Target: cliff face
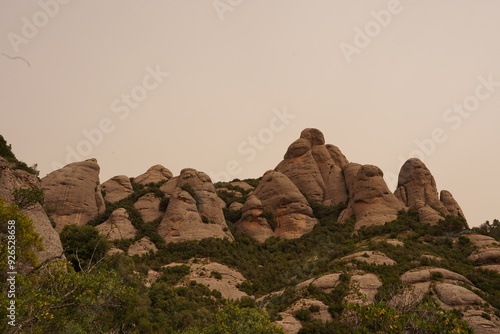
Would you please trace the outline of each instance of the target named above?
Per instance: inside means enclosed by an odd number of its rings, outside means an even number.
[[[33,204],[20,210],[31,218],[33,223],[35,232],[39,234],[42,238],[43,251],[36,251],[39,263],[43,263],[45,260],[61,256],[63,252],[63,248],[58,234],[52,225],[43,207],[38,203]],[[0,157],[0,198],[5,199],[9,203],[14,204],[13,192],[17,189],[40,189],[40,183],[35,175],[19,169],[14,169],[14,164],[7,162],[4,158]]]
[[[101,192],[101,188],[99,180],[99,174],[100,168],[95,159],[90,159],[84,161],[70,164],[49,174],[42,179],[41,184],[43,190],[45,194],[46,205],[51,207],[55,210],[53,217],[56,223],[56,231],[61,232],[66,225],[72,224],[80,226],[86,224],[89,220],[93,219],[99,214],[104,212],[105,208],[104,200]]]

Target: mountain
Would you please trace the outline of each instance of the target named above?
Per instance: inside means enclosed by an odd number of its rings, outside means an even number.
[[[215,183],[202,171],[186,167],[176,177],[165,166],[155,165],[137,177],[118,175],[103,182],[99,179],[100,167],[95,159],[69,164],[39,180],[35,169],[20,162],[2,137],[0,141],[0,211],[2,238],[7,245],[9,220],[18,219],[17,249],[19,273],[16,282],[16,326],[4,325],[1,332],[70,333],[85,332],[122,333],[362,333],[369,331],[388,333],[500,333],[500,221],[470,229],[462,209],[449,191],[438,189],[435,179],[422,161],[410,158],[401,168],[397,188],[392,192],[383,179],[383,171],[376,166],[350,162],[337,146],[326,144],[324,134],[317,129],[307,128],[288,148],[281,163],[258,178]],[[7,306],[12,299],[5,293],[0,301]],[[0,248],[2,259],[7,259],[7,247]],[[8,263],[2,260],[2,274]]]

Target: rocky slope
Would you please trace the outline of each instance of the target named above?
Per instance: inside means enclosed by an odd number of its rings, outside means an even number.
[[[500,253],[500,242],[483,230],[469,230],[466,225],[462,209],[449,191],[439,190],[432,174],[422,161],[410,158],[402,167],[394,193],[385,183],[382,170],[376,166],[349,162],[338,147],[325,143],[324,135],[317,129],[307,128],[287,149],[283,161],[257,179],[214,183],[205,172],[186,167],[176,177],[164,166],[156,164],[134,179],[120,174],[100,184],[98,162],[94,159],[70,164],[49,174],[40,181],[34,175],[15,168],[13,164],[0,157],[0,197],[13,202],[13,191],[18,188],[42,189],[45,195],[45,205],[36,203],[22,210],[32,218],[35,229],[42,237],[44,250],[37,252],[40,262],[61,256],[63,248],[59,235],[67,225],[94,225],[94,232],[108,243],[109,249],[103,260],[107,271],[115,267],[131,290],[137,289],[141,317],[150,311],[149,320],[160,314],[164,325],[172,322],[182,330],[200,319],[210,322],[214,312],[227,302],[265,310],[273,322],[289,333],[334,332],[350,321],[349,326],[362,323],[353,306],[387,308],[400,314],[428,311],[427,318],[452,310],[461,316],[476,333],[500,333]]]

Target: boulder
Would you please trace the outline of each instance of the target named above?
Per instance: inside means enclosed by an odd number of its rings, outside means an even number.
[[[132,224],[129,219],[129,215],[124,208],[120,208],[113,211],[109,218],[103,223],[97,226],[96,227],[100,234],[104,236],[109,240],[113,240],[128,239],[134,238],[137,231]]]
[[[485,303],[485,301],[477,295],[471,291],[463,287],[454,284],[446,283],[439,283],[435,285],[435,290],[440,300],[447,305],[456,307],[456,306],[479,305]]]
[[[275,171],[267,171],[264,175],[259,185],[248,198],[242,209],[242,218],[235,225],[236,229],[241,232],[249,235],[260,241],[262,241],[273,235],[285,239],[290,239],[297,238],[305,234],[310,232],[318,220],[312,217],[313,212],[307,201],[296,186],[282,173]],[[264,211],[271,214],[273,218],[267,217],[273,221],[267,221],[262,215]]]
[[[152,193],[147,193],[141,197],[134,203],[134,207],[139,211],[144,222],[150,222],[160,217],[163,217],[164,213],[159,210],[159,207],[161,200]]]
[[[247,199],[241,210],[242,210],[242,218],[233,226],[237,232],[245,234],[253,238],[259,242],[263,242],[270,237],[275,236],[275,234],[265,217],[260,216],[263,214],[264,210],[262,203],[256,196],[252,194]]]
[[[105,208],[104,203],[100,189],[99,174],[100,168],[95,159],[91,159],[80,162],[72,163],[60,169],[56,170],[44,177],[41,181],[41,185],[45,195],[45,203],[47,207],[51,207],[55,209],[52,217],[56,223],[56,229],[59,233],[66,225],[72,224],[81,226],[93,219],[99,214],[104,212]]]
[[[228,208],[233,211],[235,211],[242,210],[243,206],[243,204],[238,202],[234,202],[230,204]]]
[[[337,147],[332,145],[326,146],[323,134],[317,129],[309,128],[302,131],[300,138],[290,145],[284,157],[283,161],[279,163],[275,170],[280,172],[287,176],[297,187],[302,192],[311,200],[327,205],[334,205],[346,202],[348,198],[346,186],[342,171],[342,167],[347,163],[347,160]]]
[[[362,305],[368,305],[374,303],[376,294],[378,293],[378,289],[382,286],[382,282],[380,280],[375,274],[369,273],[363,274],[356,274],[351,276],[350,287],[351,293],[345,297],[344,302],[348,303],[352,303]]]
[[[119,175],[110,179],[102,184],[101,186],[105,193],[104,199],[108,202],[113,203],[117,202],[127,197],[134,192],[130,180],[127,176],[123,175]]]
[[[145,173],[138,176],[134,179],[134,182],[145,185],[151,183],[156,183],[164,181],[168,181],[173,176],[170,170],[161,165],[157,164],[149,168]]]
[[[345,221],[354,215],[356,219],[356,230],[363,226],[382,225],[397,218],[398,211],[405,209],[404,205],[390,192],[383,178],[383,173],[378,167],[371,165],[365,165],[359,167],[355,165],[345,167],[350,169],[349,173],[357,171],[356,175],[352,180],[352,175],[345,176],[349,183],[349,200],[347,208],[340,214],[339,221]]]
[[[153,252],[154,254],[158,250],[154,243],[147,237],[143,237],[143,238],[133,243],[129,248],[127,252],[129,256],[139,255],[140,256],[148,254],[149,252]]]
[[[397,189],[395,193],[396,197],[406,206],[419,212],[420,222],[434,224],[443,219],[443,215],[448,215],[452,214],[446,207],[450,208],[455,215],[463,217],[463,213],[451,194],[447,191],[441,192],[441,198],[447,204],[445,205],[438,197],[438,193],[436,183],[434,178],[429,170],[423,162],[417,158],[413,158],[406,161],[402,167],[399,176]]]

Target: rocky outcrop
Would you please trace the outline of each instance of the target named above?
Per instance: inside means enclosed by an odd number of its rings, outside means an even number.
[[[346,174],[346,179],[349,185],[349,200],[347,208],[343,211],[339,217],[340,222],[346,220],[353,216],[356,218],[356,228],[358,229],[363,226],[382,225],[397,218],[398,212],[406,207],[390,192],[383,178],[383,173],[378,167],[371,165],[364,165],[362,166],[349,164],[345,166]],[[357,176],[353,176],[355,172]]]
[[[41,184],[43,190],[45,194],[45,200],[46,206],[54,208],[55,212],[51,215],[56,223],[56,229],[59,233],[67,225],[72,224],[80,226],[86,224],[89,220],[93,219],[99,214],[104,212],[105,208],[100,188],[99,175],[100,168],[95,159],[91,159],[83,161],[69,164],[62,168],[52,172],[42,179]]]
[[[370,251],[361,251],[356,253],[346,256],[340,259],[343,261],[355,260],[377,265],[394,265],[397,263],[388,257],[382,252]]]
[[[215,189],[208,175],[193,169],[183,169],[177,179],[173,193],[166,195],[171,197],[164,217],[158,228],[158,233],[168,242],[178,242],[190,240],[199,240],[210,237],[221,238],[227,238],[233,241],[233,238],[227,227],[222,209],[226,205],[216,194]]]
[[[170,170],[169,170],[163,166],[158,164],[151,167],[144,173],[134,178],[134,182],[144,185],[151,183],[156,183],[164,181],[168,181],[173,176]]]
[[[220,292],[223,298],[230,300],[236,300],[249,295],[241,291],[236,287],[247,280],[237,271],[219,263],[211,262],[206,263],[190,263],[191,272],[188,278],[206,286],[212,290],[216,290]]]
[[[320,289],[326,293],[330,293],[340,282],[340,274],[336,273],[324,275],[318,278],[313,278],[300,283],[296,285],[296,290],[301,290],[306,288],[310,285]]]
[[[237,232],[245,234],[260,242],[263,242],[270,237],[275,236],[275,234],[267,219],[262,216],[264,209],[261,201],[254,195],[250,195],[247,199],[241,210],[242,210],[242,217],[234,226]]]
[[[464,217],[463,213],[460,207],[449,191],[443,190],[439,199],[435,180],[430,171],[422,161],[416,158],[413,158],[406,161],[402,167],[399,176],[397,189],[395,192],[396,197],[406,206],[419,212],[420,222],[434,224],[443,218],[444,215],[451,215]]]
[[[412,307],[421,301],[425,295],[432,291],[436,299],[441,303],[441,307],[446,310],[457,309],[462,312],[464,318],[475,331],[482,334],[498,333],[500,329],[500,321],[491,311],[491,307],[481,298],[465,286],[472,286],[472,283],[464,276],[454,272],[441,268],[425,268],[421,269],[415,269],[402,274],[401,279],[408,286],[403,292],[393,297],[389,305],[399,310],[403,311]],[[489,318],[483,316],[487,314]]]
[[[493,238],[485,235],[475,234],[468,234],[465,235],[476,248],[468,257],[469,260],[473,262],[477,265],[500,264],[500,243]]]
[[[474,251],[468,258],[468,259],[477,264],[500,264],[500,247],[484,247]]]
[[[113,211],[108,220],[101,224],[96,227],[100,234],[104,236],[109,240],[113,240],[128,239],[134,238],[137,231],[132,224],[129,219],[129,215],[124,208],[120,208]]]
[[[113,203],[117,202],[127,197],[133,193],[133,188],[131,184],[130,180],[127,176],[123,175],[119,175],[110,179],[102,184],[101,186],[105,193],[104,199],[108,202]]]
[[[294,314],[298,311],[302,309],[309,309],[312,305],[319,310],[316,312],[311,312],[311,318],[324,322],[332,321],[333,319],[331,315],[328,310],[328,307],[322,302],[318,300],[314,299],[306,298],[302,298],[293,304],[293,305],[283,312],[279,313],[282,319],[275,322],[276,324],[284,329],[287,334],[295,334],[299,332],[302,326],[299,320],[295,318]]]
[[[134,207],[139,211],[144,222],[149,222],[153,221],[158,218],[163,217],[164,213],[159,210],[159,207],[161,200],[152,193],[147,193],[134,203]]]
[[[63,250],[59,235],[53,227],[48,216],[40,204],[37,203],[20,210],[31,218],[35,232],[39,234],[42,239],[42,250],[34,250],[38,258],[38,262],[42,263],[46,260],[62,256]],[[13,196],[13,191],[18,188],[31,189],[40,189],[40,183],[36,176],[25,171],[13,168],[13,164],[0,157],[0,198],[4,198],[7,204],[12,204],[14,199]]]
[[[376,294],[378,293],[378,289],[382,286],[382,283],[376,274],[368,273],[364,274],[356,274],[351,276],[350,284],[350,288],[351,292],[348,296],[346,296],[344,301],[347,303],[352,303],[362,305],[374,304]]]
[[[290,239],[297,238],[311,231],[318,220],[312,217],[313,212],[307,201],[296,186],[282,173],[275,171],[268,171],[264,175],[259,185],[248,198],[242,209],[242,218],[234,225],[237,231],[248,234],[257,240],[262,241],[273,235],[285,239]]]
[[[440,200],[448,211],[450,215],[455,216],[466,218],[461,208],[458,203],[450,192],[446,190],[442,190],[440,193]]]
[[[153,252],[154,254],[158,250],[154,243],[147,237],[143,237],[143,238],[133,243],[129,248],[127,252],[128,255],[131,256],[137,255],[140,256],[148,254],[149,252]]]
[[[464,276],[446,269],[440,268],[427,268],[423,269],[418,269],[409,271],[405,273],[401,276],[401,280],[405,283],[409,284],[413,284],[430,281],[432,278],[433,273],[440,273],[440,275],[443,279],[458,282],[465,283],[471,285],[473,284]]]
[[[330,145],[325,145],[325,139],[320,130],[309,128],[302,131],[299,139],[290,145],[284,157],[283,161],[279,163],[275,170],[280,172],[287,176],[297,187],[302,192],[311,200],[327,205],[334,205],[347,202],[348,197],[347,190],[342,171],[342,167],[347,164],[347,160],[337,147]]]

